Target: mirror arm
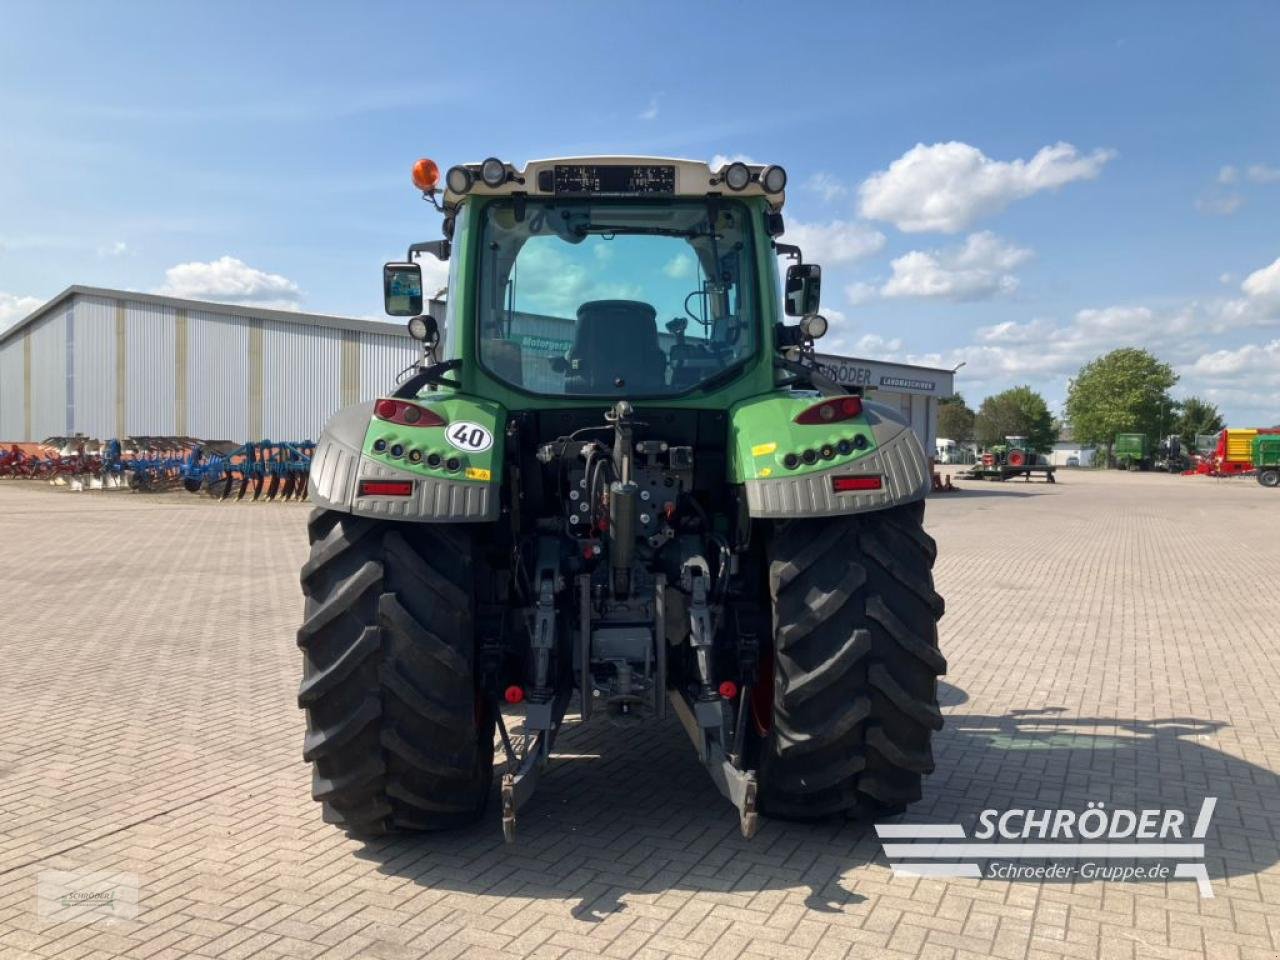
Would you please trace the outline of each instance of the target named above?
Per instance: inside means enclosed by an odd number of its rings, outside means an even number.
[[[799,246],[778,242],[773,243],[778,255],[795,260],[798,265],[803,263],[801,248]]]
[[[451,253],[451,242],[447,240],[430,241],[415,243],[409,245],[405,262],[415,262],[415,253],[429,253],[435,256],[438,260],[447,261]]]
[[[392,396],[399,399],[413,399],[423,387],[429,384],[448,386],[461,389],[458,381],[442,376],[447,372],[459,369],[463,362],[459,359],[453,359],[440,363],[436,363],[408,379],[395,390]]]
[[[774,366],[795,375],[799,381],[808,382],[825,397],[849,395],[853,391],[842,386],[836,381],[820,371],[815,365],[812,366],[777,355],[774,359]]]

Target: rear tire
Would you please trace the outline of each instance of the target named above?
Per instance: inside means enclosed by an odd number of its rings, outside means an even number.
[[[313,766],[313,798],[325,804],[325,818],[361,835],[376,835],[396,830],[439,830],[470,824],[483,814],[492,781],[494,720],[477,688],[473,631],[477,563],[473,559],[473,533],[469,527],[394,523],[316,509],[308,522],[312,553],[300,576],[306,601],[298,642],[304,653],[304,674],[298,701],[308,714],[304,756]]]
[[[760,744],[760,809],[771,817],[813,819],[831,815],[882,816],[898,812],[921,797],[921,777],[934,769],[930,737],[943,723],[937,700],[937,676],[946,672],[946,663],[938,648],[936,625],[944,610],[943,600],[933,589],[931,570],[937,548],[922,527],[924,505],[922,501],[878,512],[846,517],[798,520],[780,524],[769,548],[769,585],[774,614],[774,644],[772,724]]]
[[[1280,468],[1264,468],[1258,472],[1257,478],[1258,483],[1266,487],[1274,488],[1280,485]]]

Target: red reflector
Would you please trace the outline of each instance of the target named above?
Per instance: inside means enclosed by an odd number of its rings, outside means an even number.
[[[720,683],[719,688],[719,692],[722,698],[727,699],[732,699],[736,697],[738,693],[737,684],[730,680],[725,680]]]
[[[520,686],[514,685],[507,687],[504,693],[505,701],[511,704],[518,704],[522,702],[524,698],[524,692]]]
[[[378,481],[362,480],[359,485],[359,496],[411,496],[413,492],[413,481]]]
[[[399,424],[421,427],[437,427],[446,425],[446,421],[436,413],[423,407],[403,400],[387,399],[379,399],[375,405],[375,415],[380,419]]]
[[[874,490],[882,489],[882,477],[878,475],[872,476],[837,476],[832,478],[833,489],[836,493]]]
[[[803,425],[812,425],[839,422],[859,416],[862,412],[862,399],[856,396],[848,396],[841,398],[829,399],[805,410],[795,417],[794,422]]]

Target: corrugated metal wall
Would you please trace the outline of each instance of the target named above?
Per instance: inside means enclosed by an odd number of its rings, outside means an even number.
[[[415,342],[403,337],[360,332],[359,337],[360,363],[359,368],[360,383],[358,395],[360,400],[369,400],[393,390],[396,376],[407,367],[416,363],[421,351]]]
[[[343,331],[326,328],[300,329],[298,325],[266,321],[262,325],[262,368],[264,372],[262,402],[264,437],[283,440],[317,439],[327,414],[341,408],[341,359]]]
[[[405,336],[293,324],[246,313],[233,315],[119,298],[75,294],[67,303],[0,346],[0,441],[36,440],[78,432],[95,437],[186,434],[197,438],[242,441],[250,439],[316,440],[327,418],[344,404],[388,393],[398,372],[417,360],[417,346]],[[25,370],[30,351],[30,412],[23,403],[28,391]]]
[[[175,354],[177,309],[168,306],[125,302],[125,355],[126,389],[123,393],[125,421],[119,432],[131,435],[172,435],[176,433]]]
[[[74,375],[74,431],[101,438],[116,436],[116,339],[115,328],[116,302],[103,298],[80,297],[75,300]],[[8,435],[0,430],[0,436]]]
[[[0,441],[24,439],[24,395],[23,342],[20,336],[0,345]]]
[[[26,331],[30,341],[31,360],[30,421],[31,436],[36,439],[67,434],[68,381],[66,360],[68,316],[75,308],[73,300],[67,307],[43,318]]]

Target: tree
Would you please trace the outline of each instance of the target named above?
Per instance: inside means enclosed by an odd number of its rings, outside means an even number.
[[[1120,348],[1086,363],[1069,385],[1066,412],[1077,441],[1105,446],[1109,456],[1116,433],[1144,433],[1155,442],[1174,428],[1176,404],[1168,393],[1178,378],[1169,365],[1160,361],[1148,351],[1136,348]]]
[[[1196,396],[1188,396],[1180,405],[1180,412],[1175,428],[1180,437],[1185,448],[1194,451],[1196,435],[1201,434],[1215,434],[1224,428],[1225,423],[1216,406],[1210,402]]]
[[[1047,405],[1042,396],[1028,386],[1018,386],[988,397],[982,403],[976,415],[974,424],[977,440],[984,448],[1000,443],[1008,436],[1026,436],[1033,451],[1049,452],[1057,438],[1057,432]]]
[[[939,437],[951,439],[959,443],[965,443],[973,440],[975,413],[965,402],[963,396],[957,393],[953,396],[939,399],[937,433]]]

